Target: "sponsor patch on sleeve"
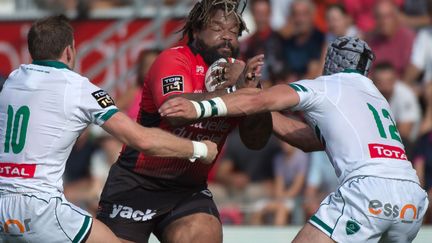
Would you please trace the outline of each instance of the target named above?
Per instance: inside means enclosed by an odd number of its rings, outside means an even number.
[[[104,108],[114,105],[115,105],[113,100],[106,91],[102,90],[98,90],[98,91],[92,93],[92,95],[96,100],[101,107]]]
[[[165,95],[172,92],[183,92],[184,90],[184,80],[183,76],[177,75],[173,76],[166,77],[162,79],[163,95]]]

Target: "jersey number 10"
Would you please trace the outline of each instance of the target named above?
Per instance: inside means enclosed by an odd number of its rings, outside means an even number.
[[[9,154],[11,146],[13,153],[18,154],[23,150],[26,138],[27,129],[30,115],[30,111],[27,106],[23,106],[18,109],[14,115],[13,107],[9,104],[7,113],[8,117],[7,118],[7,125],[5,139],[4,152]]]
[[[387,137],[386,130],[385,132],[384,126],[381,120],[380,115],[375,107],[368,103],[367,102],[368,107],[373,114],[379,133],[381,137],[386,139]],[[391,121],[392,125],[390,125],[388,129],[392,139],[396,140],[402,143],[402,141],[399,135],[399,133],[395,124],[391,116],[389,111],[385,109],[382,109],[382,114],[383,116]]]

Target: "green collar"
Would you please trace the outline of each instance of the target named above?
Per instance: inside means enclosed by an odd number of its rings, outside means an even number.
[[[65,63],[57,61],[49,60],[35,60],[31,63],[37,65],[38,65],[51,67],[60,69],[64,69],[65,68],[70,70],[70,69]]]
[[[353,69],[346,69],[341,72],[346,73],[355,73],[362,74],[360,71]]]

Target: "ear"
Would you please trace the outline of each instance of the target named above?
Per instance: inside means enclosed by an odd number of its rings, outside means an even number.
[[[66,59],[68,63],[72,60],[73,51],[71,45],[68,45],[65,49]]]

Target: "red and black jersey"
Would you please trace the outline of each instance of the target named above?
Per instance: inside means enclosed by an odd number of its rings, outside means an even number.
[[[227,136],[230,132],[238,123],[238,118],[215,118],[207,119],[195,124],[178,127],[171,127],[166,121],[162,120],[158,112],[158,108],[172,95],[176,95],[184,93],[199,93],[206,92],[205,83],[205,76],[208,66],[200,55],[192,51],[190,47],[186,46],[180,46],[163,51],[155,61],[150,69],[146,78],[145,78],[139,114],[137,120],[140,124],[146,127],[158,127],[168,131],[178,136],[194,140],[210,140],[218,144],[219,151],[221,150]],[[172,181],[177,185],[188,186],[198,186],[206,183],[208,173],[212,166],[198,162],[192,163],[188,159],[163,158],[147,156],[131,147],[125,146],[118,160],[119,165],[141,175]]]

